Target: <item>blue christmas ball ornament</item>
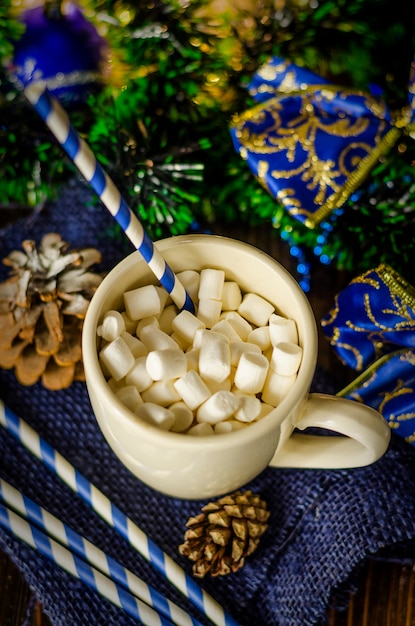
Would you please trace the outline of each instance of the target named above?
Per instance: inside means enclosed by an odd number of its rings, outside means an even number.
[[[21,89],[34,81],[45,81],[49,90],[61,99],[69,103],[86,99],[87,95],[102,85],[108,47],[105,39],[100,36],[95,28],[84,16],[80,9],[74,3],[65,3],[65,11],[60,10],[59,2],[55,11],[47,10],[45,5],[25,11],[21,18],[25,26],[25,32],[15,46],[11,74]]]

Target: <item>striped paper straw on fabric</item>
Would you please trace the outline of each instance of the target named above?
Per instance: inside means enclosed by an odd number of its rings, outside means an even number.
[[[171,621],[161,616],[152,608],[138,599],[97,570],[75,555],[41,531],[5,506],[0,503],[0,525],[15,536],[37,550],[70,574],[84,582],[88,586],[115,605],[123,609],[130,615],[146,626],[174,626]]]
[[[36,526],[51,538],[55,540],[115,582],[119,586],[124,588],[135,597],[153,608],[156,612],[165,617],[177,626],[202,626],[201,622],[194,618],[122,565],[116,560],[83,537],[73,529],[5,481],[0,478],[0,499],[17,513]]]
[[[28,84],[24,91],[25,96],[33,106],[69,157],[97,194],[135,247],[139,251],[151,270],[169,294],[179,309],[184,309],[195,313],[194,305],[189,295],[170,267],[166,262],[144,229],[137,217],[129,207],[112,180],[104,170],[85,141],[72,126],[67,114],[56,97],[51,95],[42,81],[37,81]]]
[[[238,626],[237,622],[231,617],[215,599],[211,596],[166,553],[149,537],[106,496],[47,442],[26,422],[7,407],[0,400],[0,424],[5,428],[35,456],[39,459],[55,474],[76,493],[99,515],[122,536],[148,561],[207,617],[217,626]]]

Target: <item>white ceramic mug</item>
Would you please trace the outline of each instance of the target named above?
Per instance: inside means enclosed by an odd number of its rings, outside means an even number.
[[[296,381],[280,404],[265,417],[243,429],[225,434],[202,437],[163,431],[138,419],[114,394],[105,379],[98,360],[96,331],[105,312],[111,309],[122,309],[122,294],[129,289],[156,281],[138,252],[134,252],[118,264],[104,279],[91,300],[84,323],[82,348],[87,388],[96,419],[108,443],[125,466],[147,485],[170,496],[189,499],[204,499],[227,493],[239,488],[255,477],[268,466],[306,468],[348,468],[369,465],[385,454],[390,438],[390,428],[378,412],[357,402],[322,394],[310,394],[309,390],[315,370],[318,350],[316,321],[308,300],[294,278],[276,261],[258,249],[236,240],[210,235],[192,235],[169,238],[158,242],[157,246],[175,273],[187,269],[200,270],[205,267],[224,268],[227,280],[237,281],[244,292],[255,292],[269,301],[284,315],[296,321],[303,357]],[[313,435],[297,433],[309,427],[319,427],[337,432],[342,436]]]

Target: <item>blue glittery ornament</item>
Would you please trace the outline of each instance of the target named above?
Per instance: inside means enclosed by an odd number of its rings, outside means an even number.
[[[72,3],[65,3],[65,12],[60,11],[59,4],[55,12],[47,11],[45,7],[38,7],[25,11],[21,18],[25,26],[25,32],[15,46],[13,63],[10,73],[21,89],[33,81],[45,81],[49,90],[67,102],[84,100],[89,93],[99,88],[103,81],[103,71],[106,59],[107,43],[97,32],[94,26],[86,20],[80,9]]]

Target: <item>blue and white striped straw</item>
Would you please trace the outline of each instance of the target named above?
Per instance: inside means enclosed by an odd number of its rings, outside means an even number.
[[[172,622],[160,615],[152,608],[115,583],[109,578],[72,553],[66,548],[49,537],[43,532],[4,505],[0,503],[0,525],[15,536],[54,562],[70,574],[84,582],[87,586],[91,588],[146,626],[175,626]]]
[[[44,82],[36,81],[28,84],[24,90],[24,94],[50,130],[69,157],[100,198],[103,203],[135,247],[141,254],[151,270],[170,295],[172,299],[179,309],[185,309],[194,313],[194,305],[189,295],[170,267],[157,249],[135,214],[129,207],[112,180],[104,170],[83,138],[81,138],[70,122],[68,115],[57,99],[49,93]]]
[[[76,493],[99,515],[124,538],[169,581],[205,615],[217,626],[238,626],[237,622],[229,615],[217,601],[204,590],[166,553],[149,537],[106,496],[92,483],[86,478],[28,424],[0,401],[0,424],[5,428],[35,456],[39,459],[55,474]]]
[[[115,559],[107,554],[31,499],[4,480],[0,478],[0,499],[17,513],[36,526],[42,531],[65,547],[125,589],[135,597],[151,607],[157,612],[178,626],[202,626],[201,622],[190,615],[132,572],[123,566]]]

